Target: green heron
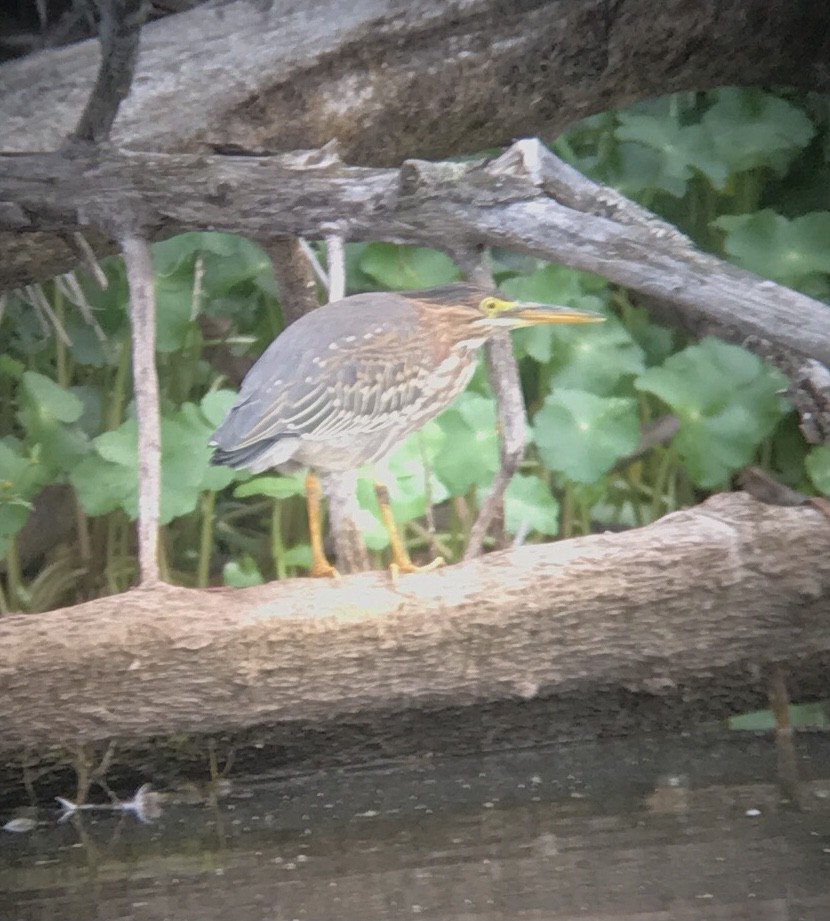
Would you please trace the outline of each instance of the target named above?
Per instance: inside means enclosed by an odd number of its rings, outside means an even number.
[[[478,348],[500,331],[541,324],[588,323],[603,321],[600,315],[567,308],[517,302],[471,284],[460,283],[418,291],[357,294],[318,308],[293,323],[268,347],[244,379],[237,400],[211,439],[214,463],[260,472],[271,469],[289,474],[305,468],[313,576],[336,575],[323,550],[318,473],[344,472],[382,459],[406,437],[443,411],[466,386],[474,372]],[[394,561],[393,571],[417,571],[394,525],[386,489],[378,484],[376,490]]]

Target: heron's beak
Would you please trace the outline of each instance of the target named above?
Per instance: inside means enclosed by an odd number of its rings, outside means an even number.
[[[515,329],[529,326],[559,324],[584,324],[604,322],[607,317],[595,312],[578,310],[573,308],[530,303],[519,303],[504,310],[499,316],[499,320],[505,320],[505,324]]]

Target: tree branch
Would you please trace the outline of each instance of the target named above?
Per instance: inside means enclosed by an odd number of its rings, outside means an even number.
[[[155,363],[155,304],[152,259],[148,243],[138,236],[128,235],[121,242],[130,292],[132,332],[132,362],[138,433],[138,549],[141,587],[151,588],[160,582],[157,552],[161,489],[161,430],[158,381]]]
[[[511,480],[518,469],[525,452],[527,432],[526,409],[519,376],[519,370],[509,335],[504,334],[490,340],[485,346],[485,358],[489,382],[494,392],[498,414],[499,446],[499,468],[470,531],[463,559],[470,560],[480,555],[489,529],[495,520],[503,526],[504,495]],[[485,287],[492,287],[494,282],[486,259],[480,256],[473,261],[457,253],[456,258],[463,267],[465,262],[471,263],[468,273],[471,280]]]
[[[101,60],[95,84],[76,128],[70,137],[70,141],[97,143],[108,139],[119,108],[130,89],[138,56],[139,38],[146,11],[144,0],[102,0],[99,36],[101,48]]]
[[[701,334],[710,332],[739,343],[755,336],[830,367],[830,313],[823,304],[696,250],[683,236],[637,206],[621,205],[619,194],[575,174],[583,209],[587,187],[594,204],[578,212],[545,192],[550,172],[561,167],[556,158],[536,141],[522,141],[495,162],[439,163],[408,161],[399,171],[340,166],[329,161],[319,168],[295,168],[296,157],[212,157],[103,151],[67,160],[56,155],[0,155],[0,231],[77,231],[88,225],[107,228],[124,211],[139,214],[146,233],[157,238],[208,226],[266,240],[277,234],[323,236],[334,228],[348,240],[385,240],[434,246],[453,252],[482,244],[497,245],[592,272],[677,307],[686,322]],[[557,193],[568,202],[573,194],[563,194],[560,180]]]
[[[656,696],[681,694],[686,686],[720,687],[726,700],[740,700],[737,688],[758,684],[758,666],[774,661],[817,671],[819,694],[829,695],[830,525],[815,509],[764,506],[741,494],[727,494],[638,530],[515,549],[431,573],[401,576],[395,588],[385,573],[347,576],[338,583],[299,579],[241,590],[198,591],[164,586],[31,617],[22,615],[0,619],[0,681],[4,703],[3,748],[152,736],[157,733],[210,732],[274,722],[326,722],[368,715],[617,690]]]

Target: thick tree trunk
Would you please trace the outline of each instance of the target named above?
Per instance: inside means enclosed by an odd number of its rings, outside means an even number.
[[[830,695],[826,664],[830,648],[830,532],[827,519],[813,509],[764,506],[739,494],[716,496],[697,509],[675,513],[641,530],[516,549],[434,573],[402,577],[396,588],[385,574],[352,575],[339,582],[296,580],[238,591],[140,590],[41,615],[8,617],[0,621],[0,691],[5,705],[1,748],[139,738],[182,731],[211,733],[269,723],[322,723],[366,716],[523,700],[617,688],[659,696],[707,681],[713,701],[720,687],[756,686],[765,662],[797,663],[801,672],[817,672],[818,692]]]
[[[532,134],[551,140],[569,124],[589,114],[675,91],[731,84],[782,84],[821,92],[830,86],[826,62],[830,54],[830,25],[821,4],[805,0],[695,0],[676,5],[650,0],[500,3],[496,0],[364,0],[346,5],[335,0],[306,0],[299,4],[255,4],[240,0],[207,5],[151,24],[143,30],[135,82],[114,126],[113,144],[143,150],[207,151],[226,145],[275,151],[318,147],[336,138],[346,162],[394,166],[407,157],[440,157],[476,151]],[[94,83],[99,54],[96,42],[38,53],[0,67],[0,148],[9,151],[55,150],[74,128]],[[4,285],[43,280],[73,267],[79,259],[71,243],[54,233],[20,239],[3,233]]]

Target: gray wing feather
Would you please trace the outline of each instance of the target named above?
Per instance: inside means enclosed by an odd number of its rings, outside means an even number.
[[[418,324],[404,320],[391,325],[387,314],[388,294],[361,311],[360,334],[354,332],[354,319],[344,307],[320,308],[327,322],[308,327],[311,314],[292,325],[269,346],[246,377],[235,405],[212,437],[216,462],[258,469],[287,463],[305,438],[316,441],[343,435],[366,436],[406,427],[400,413],[425,399],[430,342]]]

